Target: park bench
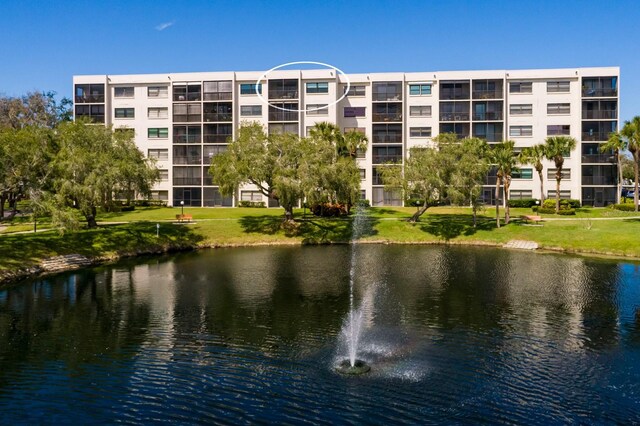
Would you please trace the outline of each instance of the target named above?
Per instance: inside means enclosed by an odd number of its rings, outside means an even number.
[[[534,223],[536,224],[542,221],[543,220],[541,216],[535,215],[523,215],[520,217],[523,222],[528,223]]]
[[[177,213],[176,218],[179,222],[187,221],[191,222],[192,220],[192,215],[188,214],[178,214]]]

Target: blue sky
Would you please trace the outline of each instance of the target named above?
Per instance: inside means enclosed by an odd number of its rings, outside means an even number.
[[[34,90],[53,90],[64,96],[72,95],[71,83],[73,74],[118,74],[242,70],[265,70],[284,62],[306,60],[330,63],[348,73],[360,72],[551,68],[602,66],[621,66],[621,117],[624,121],[640,113],[640,1],[626,0],[593,1],[589,0],[488,1],[282,1],[278,0],[258,1],[56,1],[0,0],[0,94],[15,96]]]

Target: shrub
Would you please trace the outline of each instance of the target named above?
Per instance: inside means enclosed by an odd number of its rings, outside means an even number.
[[[122,212],[127,212],[134,211],[135,209],[135,205],[129,205],[125,206],[122,206],[120,210]]]
[[[265,202],[263,201],[240,201],[239,200],[238,207],[259,208],[266,208]]]
[[[568,208],[570,209],[563,209],[559,210],[558,215],[574,215],[576,214],[576,210],[572,208]]]
[[[573,208],[574,209],[582,207],[579,200],[571,199],[560,199],[560,210]],[[553,208],[555,212],[555,209],[556,202],[555,198],[545,199],[543,206],[545,208]]]
[[[358,200],[355,204],[356,207],[365,208],[369,208],[370,206],[370,201],[367,199],[360,199],[362,200]]]
[[[153,206],[164,207],[167,205],[167,201],[161,200],[156,200],[150,199],[152,200],[133,200],[132,202],[134,206],[140,206],[144,207]]]
[[[555,214],[555,207],[553,208],[549,208],[542,206],[540,207],[539,207],[535,210],[533,210],[539,214]]]
[[[347,206],[343,204],[338,203],[334,204],[330,203],[321,203],[310,206],[310,210],[314,215],[322,217],[337,217],[347,215]]]
[[[536,201],[538,200],[531,198],[527,198],[523,199],[510,199],[509,202],[509,207],[518,208],[526,208],[536,206]]]
[[[613,208],[617,210],[630,212],[635,211],[635,207],[634,207],[633,203],[629,204],[627,203],[623,203],[625,204],[616,204],[612,205]]]
[[[418,207],[422,206],[424,203],[424,199],[423,199],[411,197],[405,200],[405,206]]]

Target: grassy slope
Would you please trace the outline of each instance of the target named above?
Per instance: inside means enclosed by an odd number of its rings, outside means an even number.
[[[278,209],[207,209],[185,208],[185,213],[192,214],[197,223],[188,225],[178,225],[171,222],[180,209],[150,208],[132,212],[104,214],[98,218],[103,221],[127,221],[131,223],[106,226],[96,230],[85,230],[61,235],[55,231],[32,234],[0,235],[0,270],[10,270],[37,264],[43,258],[61,254],[78,253],[92,257],[99,257],[160,251],[173,247],[265,244],[274,243],[324,243],[348,241],[351,237],[351,219],[317,219],[309,216],[298,224],[296,229],[285,231],[280,228],[282,211]],[[559,221],[548,221],[542,226],[525,226],[515,223],[496,229],[491,210],[485,211],[481,217],[477,228],[472,228],[469,208],[440,208],[429,210],[420,223],[410,224],[403,220],[411,215],[413,208],[370,208],[368,218],[361,239],[365,241],[377,241],[411,243],[440,242],[462,243],[471,242],[502,244],[513,239],[535,240],[544,248],[560,248],[572,251],[593,252],[640,258],[640,220],[632,219],[605,221],[587,219],[602,217],[630,217],[635,214],[601,209],[592,209],[580,212],[582,217]],[[512,216],[529,213],[530,209],[512,209]],[[21,218],[14,226],[31,228]],[[160,237],[156,238],[156,222],[161,224]],[[302,211],[297,211],[297,217],[302,216]]]

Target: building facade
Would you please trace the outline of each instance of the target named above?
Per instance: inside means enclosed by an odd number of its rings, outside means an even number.
[[[543,142],[548,135],[568,135],[578,140],[578,147],[565,160],[560,197],[578,199],[585,205],[603,206],[615,202],[617,175],[614,154],[600,152],[599,146],[608,139],[609,133],[618,130],[619,67],[565,69],[427,72],[405,73],[343,74],[333,69],[311,70],[276,70],[265,76],[262,72],[215,72],[167,74],[74,76],[74,118],[83,117],[134,133],[136,144],[149,157],[156,158],[162,181],[154,187],[153,196],[171,205],[206,206],[234,206],[241,200],[273,203],[249,185],[233,197],[223,197],[207,172],[211,159],[224,150],[244,121],[260,122],[268,132],[292,132],[304,137],[315,123],[326,121],[334,123],[344,131],[355,130],[365,133],[369,141],[368,150],[357,157],[362,179],[362,196],[376,206],[403,205],[400,195],[385,190],[379,172],[389,161],[402,162],[412,147],[428,145],[438,133],[453,132],[462,137],[481,137],[491,144],[508,139],[515,140],[517,150]],[[524,164],[512,180],[510,198],[540,198],[540,184],[537,174],[531,166]],[[545,197],[555,196],[555,165],[545,161]],[[484,193],[485,203],[494,204],[495,174],[489,172]]]

